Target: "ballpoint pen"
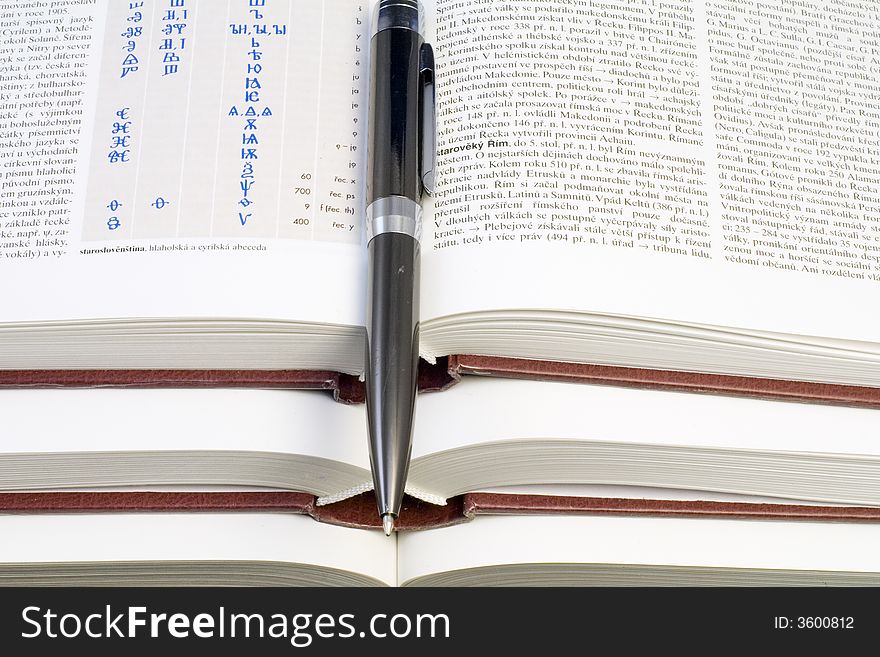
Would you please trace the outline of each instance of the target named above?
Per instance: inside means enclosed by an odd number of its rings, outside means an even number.
[[[386,535],[390,535],[400,511],[410,460],[416,392],[419,349],[419,265],[423,193],[433,193],[435,141],[433,51],[424,39],[424,10],[418,0],[380,0],[372,21],[366,192],[366,237],[368,246],[367,335],[365,371],[367,413],[371,464],[378,509]]]

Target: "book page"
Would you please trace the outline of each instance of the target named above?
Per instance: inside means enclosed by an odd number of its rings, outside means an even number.
[[[470,523],[424,532],[409,532],[399,536],[399,580],[402,586],[409,580],[433,573],[503,564],[555,563],[592,564],[618,564],[723,568],[784,569],[872,572],[879,571],[880,527],[871,524],[711,519],[557,516],[553,517],[479,517]]]
[[[871,2],[675,0],[665,3],[492,1],[436,0],[439,124],[438,194],[424,252],[423,314],[427,318],[491,309],[530,308],[590,311],[759,330],[880,341],[880,316],[869,302],[880,289],[880,54],[880,18]]]
[[[363,574],[392,586],[396,584],[396,541],[387,539],[381,532],[338,527],[318,522],[307,516],[277,513],[140,513],[0,515],[0,528],[6,536],[15,536],[16,540],[3,541],[0,545],[0,563],[27,564],[76,562],[80,563],[121,562],[234,562],[248,561],[310,564]]]
[[[363,324],[363,249],[361,245],[363,130],[365,108],[367,3],[354,0],[149,0],[133,3],[100,0],[0,0],[3,34],[0,55],[0,271],[7,283],[0,293],[0,321],[130,317],[230,317],[288,319],[354,325]]]
[[[91,452],[106,453],[180,451],[230,452],[243,451],[301,455],[336,461],[369,470],[369,459],[364,438],[365,424],[363,406],[339,404],[323,391],[302,391],[230,389],[153,389],[149,390],[99,389],[3,390],[5,409],[2,454],[45,454]]]
[[[70,389],[38,390],[5,390],[5,434],[0,459],[0,490],[35,490],[78,489],[185,490],[268,489],[301,491],[320,496],[334,495],[370,479],[370,463],[365,438],[364,406],[338,404],[324,391],[228,389],[180,389],[176,390]]]
[[[875,459],[880,457],[880,444],[877,440],[877,418],[875,409],[764,400],[754,398],[543,381],[518,380],[471,376],[439,395],[421,395],[418,401],[418,426],[413,446],[410,480],[416,480],[431,454],[498,441],[529,441],[553,443],[559,441],[602,442],[728,450],[744,450],[824,455],[861,455]]]
[[[853,505],[805,500],[781,498],[710,491],[698,491],[681,489],[599,484],[541,484],[537,485],[503,486],[488,488],[474,492],[496,494],[527,495],[542,495],[560,497],[586,497],[643,500],[687,501],[759,504],[845,507]]]

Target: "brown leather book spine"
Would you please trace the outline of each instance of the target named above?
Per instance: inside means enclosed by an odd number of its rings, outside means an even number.
[[[466,375],[485,375],[510,378],[601,384],[653,389],[749,396],[769,399],[880,408],[880,388],[670,371],[469,355],[458,355],[440,359],[433,365],[421,361],[418,388],[423,392],[446,390]],[[131,388],[202,388],[225,387],[328,390],[339,402],[356,404],[364,402],[364,386],[356,376],[327,371],[281,370],[198,370],[164,369],[123,370],[104,369],[100,370],[0,370],[0,388],[110,387]]]
[[[404,531],[438,528],[469,521],[481,515],[629,515],[644,516],[732,518],[864,522],[880,522],[880,508],[694,501],[470,493],[450,499],[446,506],[432,505],[406,497],[397,528]],[[278,512],[308,515],[318,521],[354,528],[381,530],[373,493],[368,493],[331,505],[317,507],[311,494],[279,491],[275,492],[188,493],[176,492],[72,492],[0,493],[0,513],[182,512]]]
[[[169,369],[108,369],[78,370],[68,369],[64,370],[0,370],[0,388],[81,388],[104,387],[133,388],[203,388],[224,387],[334,390],[338,388],[339,374],[327,371],[264,370],[224,370],[220,369],[204,370]]]
[[[450,376],[483,375],[512,378],[600,384],[652,389],[746,396],[777,400],[880,408],[880,388],[734,376],[608,366],[574,363],[566,363],[486,356],[458,355],[449,357]]]
[[[20,370],[0,370],[0,388],[91,388],[102,387],[125,388],[251,388],[328,390],[336,400],[344,403],[357,404],[364,402],[364,385],[356,376],[327,371],[291,370],[226,370],[222,369],[202,370],[170,369]],[[421,360],[419,372],[419,389],[424,392],[443,390],[454,384],[460,378],[450,371],[446,357],[432,365]]]
[[[880,522],[880,507],[862,507],[726,502],[694,500],[689,501],[646,499],[578,497],[484,493],[470,493],[463,496],[463,513],[469,518],[484,515],[627,515],[648,516],[734,518]]]
[[[312,494],[293,492],[145,492],[137,491],[115,492],[92,492],[64,491],[66,492],[0,493],[0,513],[75,513],[106,512],[190,512],[233,511],[286,512],[310,514],[315,500]]]
[[[317,506],[315,496],[307,493],[279,491],[263,492],[154,492],[147,491],[96,492],[65,491],[61,492],[0,493],[0,513],[93,513],[116,512],[279,512],[309,515],[318,521],[354,528],[382,530],[374,495],[370,492],[331,505]],[[444,506],[431,505],[407,496],[403,504],[398,529],[405,530],[440,527],[466,521],[462,506],[462,498],[455,498]]]

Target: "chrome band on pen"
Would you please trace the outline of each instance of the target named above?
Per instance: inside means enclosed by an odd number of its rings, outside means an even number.
[[[408,29],[425,37],[425,13],[421,4],[418,0],[381,0],[374,9],[374,15],[372,21],[372,35],[386,29],[399,28]]]
[[[422,206],[407,197],[399,196],[391,196],[379,199],[370,204],[366,210],[366,239],[368,244],[375,236],[386,233],[399,233],[411,236],[420,244],[422,235]]]

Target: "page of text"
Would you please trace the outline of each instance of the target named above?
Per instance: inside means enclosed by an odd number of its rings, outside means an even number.
[[[440,117],[438,194],[425,257],[427,317],[491,308],[547,308],[605,312],[756,329],[873,340],[880,339],[880,317],[867,301],[880,291],[880,18],[875,4],[858,0],[659,0],[597,2],[437,0],[437,36]]]
[[[98,0],[0,0],[0,266],[10,286],[2,293],[2,321],[108,317],[240,316],[362,324],[362,177],[369,3],[350,0],[146,0],[137,3]]]

